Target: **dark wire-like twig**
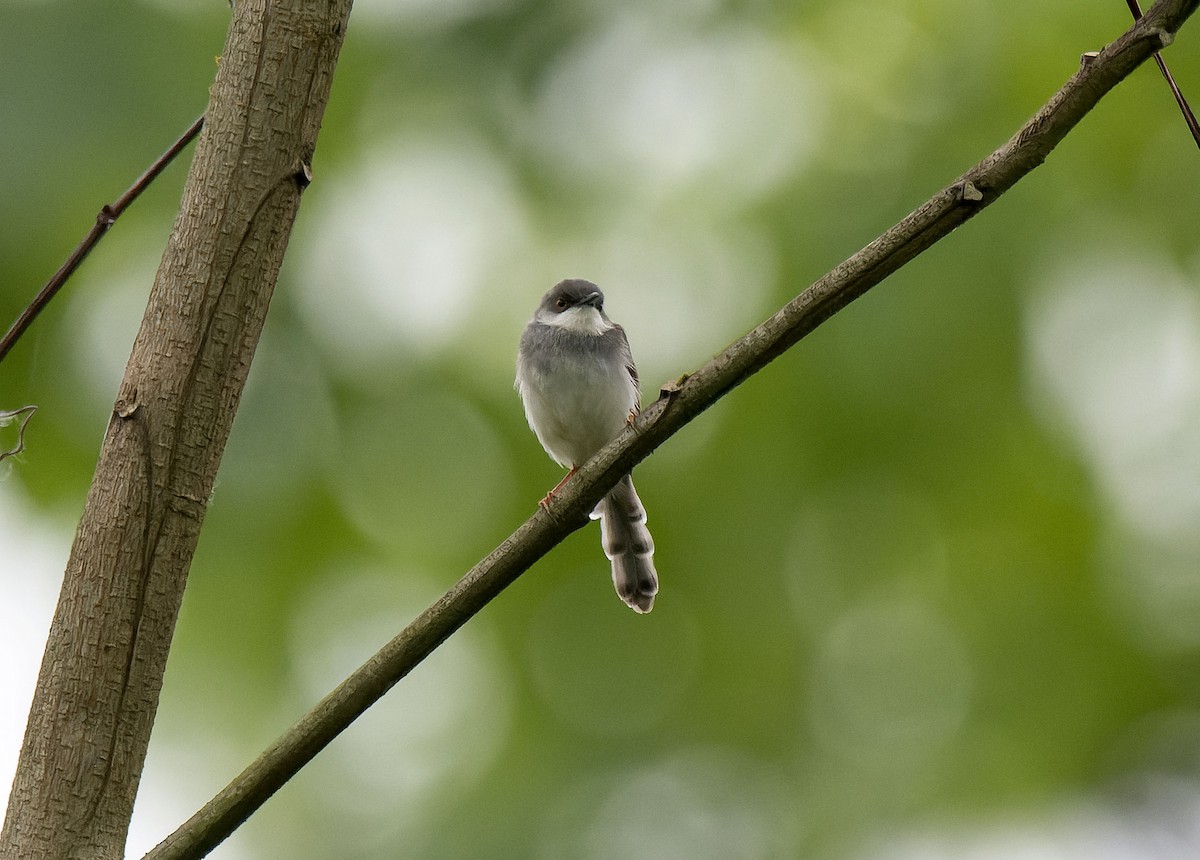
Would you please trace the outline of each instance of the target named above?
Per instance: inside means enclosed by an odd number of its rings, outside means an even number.
[[[1196,144],[1200,148],[1200,124],[1170,72],[1161,54],[1155,53],[1154,59],[1160,71],[1170,88]],[[1138,0],[1127,0],[1127,4],[1136,21],[1142,17],[1142,12]]]
[[[982,210],[1045,160],[1048,154],[1114,86],[1169,41],[1200,0],[1159,0],[1148,15],[1082,67],[1009,141],[878,238],[809,287],[780,310],[693,373],[663,387],[660,395],[615,439],[588,461],[545,510],[541,509],[463,576],[455,585],[291,727],[216,796],[142,860],[194,860],[207,854],[379,698],[541,557],[583,524],[604,493],[669,437],[855,299]]]
[[[16,445],[11,449],[0,452],[0,461],[19,454],[24,450],[24,436],[27,425],[38,407],[34,405],[29,405],[10,411],[0,411],[0,426],[4,426],[11,420],[19,416],[23,416],[18,427]]]
[[[114,203],[103,206],[97,215],[93,226],[75,248],[70,255],[18,317],[0,341],[0,363],[38,315],[50,302],[116,220],[128,207],[192,140],[200,131],[204,119],[201,115]]]

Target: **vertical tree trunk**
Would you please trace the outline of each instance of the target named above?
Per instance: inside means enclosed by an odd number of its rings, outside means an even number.
[[[121,858],[176,618],[212,486],[259,336],[301,195],[311,176],[309,167],[352,0],[238,0],[176,221],[118,394],[68,564],[30,714],[0,842],[0,855],[7,860],[38,858]]]

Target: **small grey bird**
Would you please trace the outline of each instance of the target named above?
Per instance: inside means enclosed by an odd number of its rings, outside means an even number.
[[[544,506],[586,460],[617,435],[639,408],[640,396],[638,378],[625,332],[603,313],[603,294],[594,283],[580,279],[563,280],[545,294],[521,338],[517,363],[516,386],[522,398],[529,425],[550,457],[570,471],[542,501]],[[615,589],[622,600],[639,613],[650,612],[659,586],[653,560],[654,544],[646,524],[646,513],[627,473],[596,507],[590,518],[600,520],[604,552],[611,562]]]

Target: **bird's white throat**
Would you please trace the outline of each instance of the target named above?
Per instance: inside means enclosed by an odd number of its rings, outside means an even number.
[[[590,305],[579,305],[568,309],[558,314],[542,316],[541,322],[573,332],[597,336],[602,334],[612,329],[614,324],[606,320],[601,314],[598,309]]]

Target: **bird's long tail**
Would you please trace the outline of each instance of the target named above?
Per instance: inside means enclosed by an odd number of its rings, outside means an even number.
[[[604,552],[611,562],[614,585],[620,598],[638,613],[645,613],[651,611],[658,588],[658,580],[653,561],[654,543],[646,524],[646,514],[632,483],[631,476],[627,474],[603,499],[591,516],[600,520]]]

